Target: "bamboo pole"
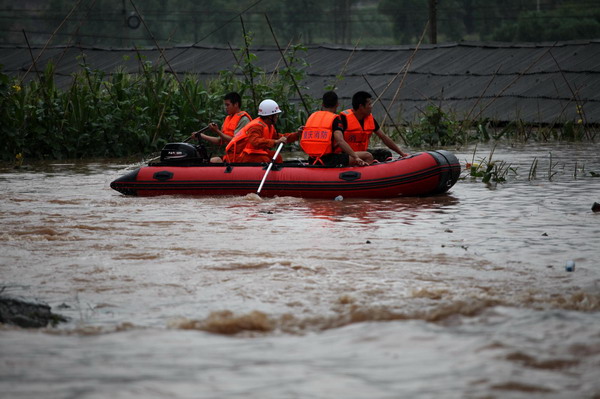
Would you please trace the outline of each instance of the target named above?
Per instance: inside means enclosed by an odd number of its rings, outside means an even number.
[[[266,82],[269,85],[273,82],[278,72],[278,70],[283,59],[279,58],[273,70],[273,71],[267,79]],[[286,53],[288,52],[292,44],[292,39],[290,39],[283,52]]]
[[[41,79],[40,73],[37,67],[37,62],[33,54],[33,52],[27,35],[25,29],[21,29],[24,36],[27,46],[29,50],[30,56],[32,60],[32,65],[37,76],[38,76],[38,80],[42,80]]]
[[[258,103],[255,90],[254,82],[254,78],[253,67],[251,63],[248,40],[244,22],[242,17],[240,14],[240,19],[241,23],[245,46],[245,50],[247,61],[250,66],[249,75],[252,95],[254,106],[254,110],[258,110]]]
[[[556,46],[557,42],[555,42],[550,48],[543,53],[537,58],[523,71],[519,73],[515,79],[514,79],[508,84],[489,102],[485,105],[473,119],[478,119],[481,114],[490,106],[507,90],[513,85],[525,74],[547,54],[550,50]]]
[[[333,89],[331,90],[336,90],[337,88],[336,82],[342,79],[349,63],[351,59],[355,53],[358,46],[360,42],[358,39],[351,53],[346,60],[340,72],[335,78],[333,82],[330,87]]]
[[[427,31],[428,23],[427,23],[419,41],[415,49],[411,54],[409,58],[403,67],[399,71],[392,79],[380,94],[379,98],[376,98],[375,102],[379,100],[380,97],[384,95],[391,85],[400,75],[404,70],[404,74],[400,85],[404,84],[403,83],[409,68],[415,55],[418,50],[423,39]]]
[[[280,46],[269,19],[267,14],[265,14],[266,19],[275,42],[283,60],[286,65],[288,72],[288,74],[294,84],[295,88],[299,95],[303,105],[307,113],[310,114],[310,112],[302,94],[295,79],[290,71],[290,67]]]
[[[54,31],[46,42],[42,49],[24,75],[20,80],[21,85],[33,67],[37,62],[41,56],[45,51],[50,42],[62,27],[68,19],[79,6],[82,0],[78,0],[71,10],[59,25]]]
[[[382,101],[381,104],[395,129],[397,130],[405,145],[407,146],[409,145],[407,140],[403,134],[402,133],[400,129],[396,124],[389,112],[387,108]],[[374,89],[363,73],[363,78],[375,96],[377,96]]]
[[[171,72],[174,76],[180,88],[188,100],[195,113],[199,113],[195,105],[191,99],[189,94],[185,87],[180,80],[178,75],[172,67],[169,61],[166,57],[164,53],[164,48],[160,47],[155,37],[152,32],[147,25],[145,20],[137,8],[133,0],[130,0],[130,2],[145,28],[148,33],[155,44],[161,55],[166,64]],[[139,52],[138,55],[139,58]]]
[[[191,45],[191,46],[183,50],[179,53],[172,57],[170,61],[172,61],[176,58],[183,54],[191,48],[195,46],[213,34],[227,25],[231,22],[236,19],[249,10],[253,8],[264,0],[257,0],[252,4],[244,9],[215,29],[210,32],[199,40]]]
[[[468,113],[463,120],[463,121],[460,126],[459,132],[458,133],[459,135],[463,133],[465,129],[466,125],[470,120],[470,117],[473,112],[474,111],[476,106],[480,103],[483,97],[497,76],[498,73],[502,66],[501,64],[494,73],[492,77],[471,108]]]
[[[228,46],[237,65],[241,70],[242,68],[242,73],[247,79],[245,71],[243,71],[241,63],[236,54],[230,42],[228,42]]]
[[[573,97],[572,98],[576,105],[578,115],[580,115],[582,120],[583,124],[584,131],[588,139],[591,140],[591,136],[588,130],[587,125],[587,119],[585,114],[583,110],[583,105],[576,91],[574,91],[566,77],[564,72],[558,62],[554,56],[551,51],[549,53],[558,68],[561,75],[564,81],[571,93]]]
[[[405,64],[405,70],[403,76],[399,85],[390,103],[390,108],[393,106],[398,96],[400,91],[404,84],[407,75],[413,60],[427,32],[429,21],[425,26],[425,27],[415,49],[407,61],[407,64]],[[399,74],[398,73],[392,81],[396,79]],[[383,122],[385,124],[385,117]]]
[[[57,67],[60,62],[65,55],[73,38],[73,35],[77,35],[79,32],[84,23],[88,19],[91,12],[97,0],[93,0],[91,4],[88,8],[86,15],[81,21],[78,25],[74,32],[70,35],[69,40],[63,51],[58,59],[56,63]]]

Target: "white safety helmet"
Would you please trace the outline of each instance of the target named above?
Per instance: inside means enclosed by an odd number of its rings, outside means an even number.
[[[270,99],[265,99],[267,100],[264,100],[259,104],[258,113],[259,116],[267,116],[281,113],[282,112],[276,102]]]

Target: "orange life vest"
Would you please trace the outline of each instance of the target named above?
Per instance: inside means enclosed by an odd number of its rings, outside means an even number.
[[[239,162],[239,158],[247,143],[248,139],[246,132],[250,127],[256,124],[255,121],[260,119],[257,118],[244,126],[232,139],[227,145],[225,149],[226,157],[228,162]]]
[[[251,121],[252,119],[248,113],[244,111],[241,111],[233,115],[228,115],[225,119],[222,125],[221,131],[228,136],[233,137],[238,124],[242,117],[247,117]]]
[[[239,162],[242,152],[244,152],[249,145],[248,140],[248,136],[246,132],[253,126],[260,125],[263,129],[263,135],[270,130],[268,126],[258,117],[247,124],[235,135],[225,148],[226,153],[228,162]],[[267,153],[266,151],[262,150],[256,153]]]
[[[320,158],[327,154],[334,153],[332,124],[338,115],[328,111],[317,111],[310,115],[303,129],[300,145],[304,152],[311,157],[316,159],[313,164],[320,162]]]
[[[261,125],[263,130],[262,134],[264,139],[274,139],[276,134],[275,125],[268,125],[259,117],[244,127],[243,132],[247,136],[248,127],[251,125],[255,125],[257,124]],[[268,151],[264,149],[255,147],[248,141],[243,151],[243,152],[247,154],[252,154],[269,155]]]
[[[369,143],[370,137],[373,133],[375,129],[375,121],[371,114],[364,119],[362,127],[351,108],[342,112],[346,117],[347,124],[346,129],[344,132],[344,139],[354,151],[367,151]]]

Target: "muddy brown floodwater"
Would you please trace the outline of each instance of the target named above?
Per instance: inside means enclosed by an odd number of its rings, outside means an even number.
[[[506,183],[489,186],[466,176],[443,196],[381,200],[309,200],[296,198],[222,197],[126,197],[110,189],[108,184],[134,166],[111,162],[48,163],[15,170],[0,169],[0,284],[6,294],[40,299],[71,320],[54,328],[28,330],[4,325],[0,329],[0,389],[7,398],[401,398],[600,398],[600,213],[591,212],[593,202],[600,202],[600,172],[599,145],[586,143],[497,147],[492,158],[512,164]],[[473,147],[454,151],[463,164],[473,161]],[[491,148],[477,148],[475,161],[488,156]],[[535,180],[529,177],[533,158],[539,159]],[[566,272],[565,264],[574,260],[575,272]]]

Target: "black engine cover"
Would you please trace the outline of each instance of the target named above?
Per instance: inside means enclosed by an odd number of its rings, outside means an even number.
[[[197,146],[184,142],[179,143],[167,143],[161,151],[160,159],[161,163],[172,164],[202,163],[208,162],[209,160],[204,146]]]

